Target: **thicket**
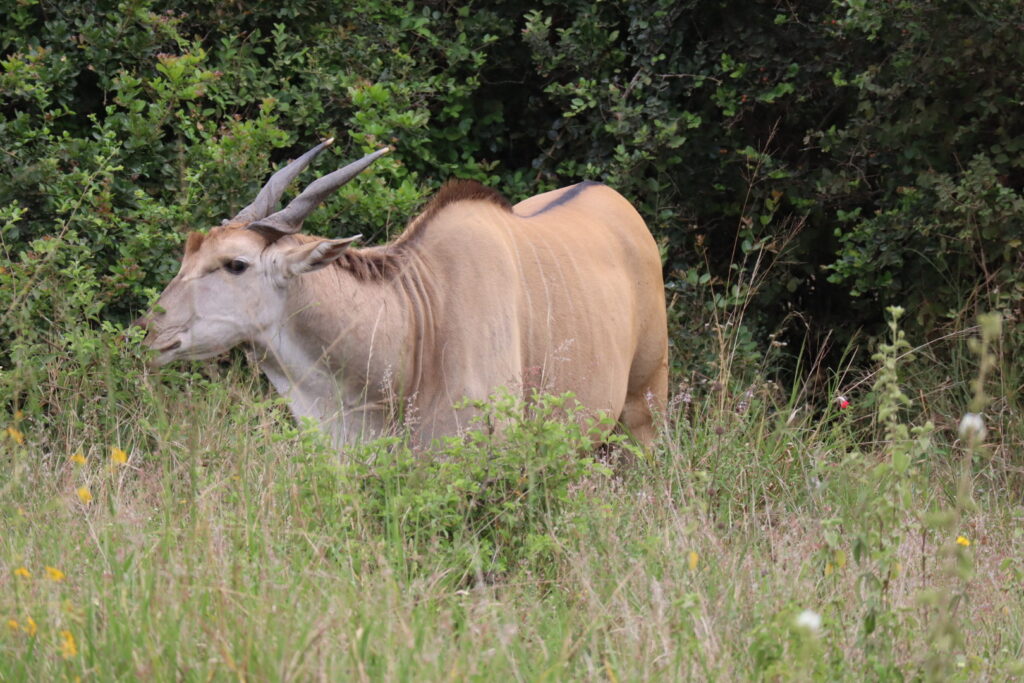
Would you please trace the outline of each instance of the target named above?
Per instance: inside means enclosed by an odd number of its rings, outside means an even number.
[[[816,357],[824,346],[834,359],[850,340],[881,333],[884,308],[897,303],[912,312],[904,324],[917,339],[939,336],[982,308],[1001,310],[1015,340],[1024,282],[1019,276],[1024,206],[1024,49],[1024,6],[1015,0],[932,2],[927,0],[770,2],[648,0],[644,2],[286,2],[237,4],[138,0],[100,3],[9,0],[0,10],[0,311],[0,364],[17,367],[80,343],[86,330],[113,329],[130,319],[172,274],[184,232],[216,224],[248,201],[272,167],[330,134],[344,141],[315,166],[322,173],[377,144],[394,143],[398,151],[311,218],[307,229],[325,234],[393,235],[441,182],[452,176],[479,178],[515,199],[586,178],[606,181],[634,201],[663,245],[678,367],[698,368],[717,356],[701,326],[743,306],[740,352],[755,358],[771,339],[794,342],[780,365],[793,373],[800,347]]]

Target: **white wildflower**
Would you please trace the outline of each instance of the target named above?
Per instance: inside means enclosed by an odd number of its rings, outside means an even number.
[[[800,628],[803,628],[815,633],[820,630],[822,623],[822,619],[819,614],[811,610],[803,610],[795,619],[795,625]]]
[[[987,432],[982,415],[975,413],[965,413],[959,424],[958,431],[959,437],[970,444],[978,443],[984,440]]]

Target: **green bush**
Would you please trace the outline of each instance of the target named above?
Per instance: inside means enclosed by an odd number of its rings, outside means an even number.
[[[826,200],[836,205],[838,247],[828,279],[847,288],[858,301],[858,317],[882,304],[902,304],[912,311],[911,328],[930,335],[978,309],[997,308],[1014,319],[1020,304],[1019,266],[1021,213],[1024,208],[1024,138],[1019,124],[1023,85],[1004,77],[1024,67],[1024,49],[1017,37],[1024,24],[1024,8],[1017,2],[990,1],[936,6],[925,2],[848,3],[838,29],[849,42],[865,46],[870,59],[854,61],[835,76],[857,95],[856,106],[845,120],[821,132],[822,147],[848,164],[821,175],[820,187]]]
[[[387,540],[388,556],[414,574],[442,563],[456,573],[452,580],[492,578],[514,572],[550,573],[560,544],[571,528],[573,517],[590,506],[582,486],[588,478],[609,476],[610,470],[593,459],[592,450],[598,439],[621,445],[621,437],[604,435],[613,426],[607,418],[587,418],[570,394],[558,397],[535,394],[528,405],[506,393],[472,404],[479,412],[463,438],[448,438],[429,453],[415,453],[404,439],[396,437],[348,448],[343,465],[320,438],[320,448],[303,448],[304,465],[297,482],[290,484],[295,495],[307,499],[344,539],[358,528]],[[343,556],[365,554],[344,543],[338,548]]]
[[[0,199],[4,292],[34,292],[29,311],[18,294],[5,294],[4,338],[132,318],[174,271],[178,243],[186,231],[216,224],[248,201],[272,168],[330,134],[340,138],[336,153],[319,158],[309,178],[379,144],[396,143],[398,151],[312,216],[308,229],[332,236],[359,232],[377,240],[395,235],[431,191],[451,175],[483,179],[515,199],[585,178],[608,181],[636,203],[662,244],[673,308],[676,363],[682,368],[705,367],[721,355],[702,330],[731,316],[743,328],[744,360],[754,361],[773,339],[792,343],[777,369],[793,374],[804,356],[832,359],[861,331],[882,335],[884,306],[897,303],[912,311],[908,332],[940,333],[968,307],[1000,308],[1009,320],[1020,303],[1019,254],[1024,155],[1020,84],[1005,76],[1024,69],[1024,48],[1017,39],[1024,11],[1014,0],[943,5],[911,0],[878,3],[820,0],[794,6],[735,2],[495,3],[458,8],[437,3],[256,3],[243,11],[188,2],[55,3],[44,0],[13,3],[0,11]],[[0,364],[15,364],[5,345]]]

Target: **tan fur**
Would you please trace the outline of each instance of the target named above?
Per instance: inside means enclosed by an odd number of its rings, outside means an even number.
[[[511,207],[499,193],[472,182],[449,183],[393,243],[359,250],[336,246],[335,264],[285,280],[263,292],[258,275],[286,262],[305,263],[300,256],[325,241],[298,234],[269,243],[252,231],[230,226],[214,229],[187,253],[180,273],[159,301],[168,313],[162,327],[186,332],[164,333],[158,320],[146,343],[164,351],[157,362],[213,354],[211,342],[188,348],[207,318],[227,327],[231,306],[238,306],[239,331],[230,331],[231,342],[245,341],[255,346],[263,368],[280,391],[290,398],[296,415],[316,417],[340,444],[386,431],[391,410],[397,405],[421,443],[465,428],[472,414],[451,407],[463,398],[481,399],[502,386],[526,393],[534,387],[553,393],[572,391],[586,408],[611,414],[645,447],[654,437],[652,412],[664,408],[667,390],[667,338],[665,304],[659,250],[640,216],[622,196],[604,185],[587,183],[542,194]],[[226,275],[220,265],[241,255],[255,265],[243,276]],[[237,292],[222,299],[220,287],[237,287]],[[178,312],[192,306],[190,316]]]

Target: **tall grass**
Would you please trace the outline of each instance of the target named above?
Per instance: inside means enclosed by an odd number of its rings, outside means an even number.
[[[535,411],[511,452],[482,436],[449,445],[444,458],[417,457],[393,439],[338,457],[315,430],[292,424],[283,407],[245,365],[205,365],[199,371],[146,376],[125,348],[112,342],[107,356],[50,373],[42,409],[9,416],[0,451],[6,475],[0,485],[0,676],[5,680],[227,679],[262,680],[635,680],[1004,679],[1023,674],[1024,596],[1019,483],[1020,424],[1007,406],[989,414],[987,439],[969,451],[954,431],[972,391],[961,383],[947,384],[924,405],[904,386],[909,405],[862,381],[850,407],[803,404],[804,392],[785,392],[764,382],[685,389],[675,395],[658,450],[645,458],[623,452],[604,465],[572,452],[587,434]],[[880,405],[895,407],[892,424],[923,424],[922,409],[941,416],[927,441],[916,441],[902,474],[891,468],[899,437],[881,428]],[[929,361],[891,352],[894,382]],[[958,498],[964,475],[974,483],[969,504]],[[996,359],[987,385],[998,387],[999,349],[990,347]],[[472,464],[502,462],[485,477]],[[563,459],[567,468],[536,467]]]

